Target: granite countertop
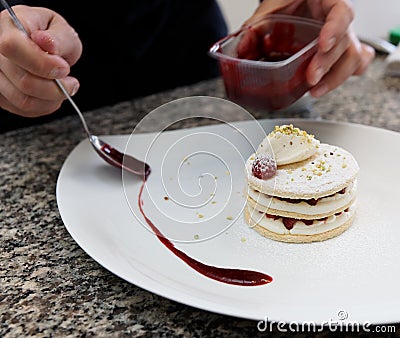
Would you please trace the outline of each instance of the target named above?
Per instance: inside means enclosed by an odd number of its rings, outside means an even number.
[[[77,116],[73,115],[46,124],[13,131],[0,135],[0,195],[1,199],[0,210],[0,337],[43,336],[129,336],[233,337],[252,336],[258,335],[256,322],[212,313],[174,302],[146,291],[121,279],[102,267],[82,250],[71,237],[64,226],[58,211],[55,190],[57,178],[62,165],[67,156],[84,137],[83,131]],[[309,110],[274,113],[251,112],[258,118],[282,116],[308,117],[355,122],[389,129],[400,132],[400,78],[385,78],[383,74],[383,57],[377,57],[364,76],[349,79],[344,85],[322,98],[311,103]],[[129,134],[137,122],[150,111],[162,104],[181,97],[197,95],[224,97],[224,88],[220,78],[185,87],[85,113],[89,124],[96,134]]]

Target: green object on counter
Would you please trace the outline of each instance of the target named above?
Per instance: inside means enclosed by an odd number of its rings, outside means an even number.
[[[389,38],[390,42],[396,45],[400,43],[400,26],[398,26],[390,30],[389,34]]]

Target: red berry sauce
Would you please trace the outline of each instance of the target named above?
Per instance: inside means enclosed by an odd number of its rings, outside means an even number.
[[[140,211],[146,222],[154,232],[161,243],[185,263],[199,273],[214,280],[228,284],[242,286],[258,286],[267,284],[273,281],[272,276],[259,272],[255,271],[230,268],[224,268],[208,265],[196,260],[177,248],[175,246],[172,242],[167,239],[146,215],[143,208],[143,202],[142,195],[145,184],[147,180],[145,179],[140,189],[138,200],[138,204]]]

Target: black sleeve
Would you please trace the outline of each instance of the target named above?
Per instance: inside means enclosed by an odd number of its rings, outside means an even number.
[[[10,6],[18,5],[22,4],[26,4],[25,3],[24,1],[16,0],[9,0],[7,1]],[[5,9],[0,3],[0,11],[4,10]]]

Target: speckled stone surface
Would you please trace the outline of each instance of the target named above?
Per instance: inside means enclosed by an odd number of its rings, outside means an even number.
[[[281,332],[263,333],[257,332],[257,322],[212,313],[183,305],[148,292],[119,278],[103,268],[83,251],[70,236],[63,224],[58,211],[55,190],[58,173],[65,159],[72,150],[84,137],[78,117],[73,115],[50,123],[13,131],[0,135],[0,311],[0,337],[41,336],[93,336],[202,337],[284,336]],[[274,113],[253,112],[256,117],[262,118],[280,116],[310,117],[354,122],[381,127],[400,132],[400,78],[384,78],[383,73],[383,58],[378,56],[364,76],[351,78],[343,86],[311,104],[310,111],[297,111]],[[130,133],[137,122],[146,114],[163,103],[182,97],[196,95],[225,96],[221,79],[209,81],[86,113],[89,124],[96,134],[121,134]],[[326,331],[317,335],[324,337],[331,333]],[[398,325],[396,336],[400,336],[400,329]],[[303,332],[304,337],[311,335]]]

